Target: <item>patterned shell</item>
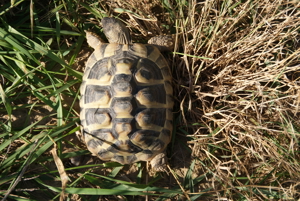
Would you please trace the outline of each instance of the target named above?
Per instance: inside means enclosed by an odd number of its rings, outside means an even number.
[[[81,87],[81,98],[80,102],[81,110],[80,117],[82,126],[83,137],[90,151],[104,161],[112,160],[124,164],[129,164],[138,161],[149,161],[156,155],[164,151],[171,138],[172,128],[172,109],[173,105],[171,79],[172,79],[168,65],[161,53],[155,46],[142,44],[123,44],[101,43],[88,59]]]

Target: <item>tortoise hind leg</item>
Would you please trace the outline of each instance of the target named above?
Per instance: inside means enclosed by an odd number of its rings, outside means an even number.
[[[150,162],[152,169],[157,172],[161,172],[166,170],[167,164],[167,160],[166,153],[164,150],[164,152],[157,154]]]

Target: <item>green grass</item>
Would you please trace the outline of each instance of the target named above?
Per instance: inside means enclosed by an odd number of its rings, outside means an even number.
[[[234,1],[154,1],[143,4],[139,1],[130,0],[126,3],[118,1],[75,1],[71,0],[42,2],[38,1],[4,1],[0,2],[0,188],[0,198],[4,200],[59,200],[63,190],[67,200],[247,200],[300,200],[300,162],[299,147],[300,125],[299,121],[300,51],[299,45],[300,29],[300,4],[296,1],[262,1],[256,0]],[[124,21],[130,29],[134,41],[146,42],[150,37],[161,34],[173,34],[176,44],[173,54],[168,55],[174,79],[174,137],[168,148],[168,153],[170,169],[162,173],[152,173],[144,163],[124,166],[113,162],[99,163],[98,159],[91,157],[84,145],[76,140],[75,133],[79,131],[79,90],[85,63],[92,50],[86,43],[84,30],[89,30],[103,36],[100,20],[106,16],[114,16]],[[76,155],[85,155],[83,166],[70,165],[69,160]],[[52,153],[53,148],[62,161],[63,166],[55,164]],[[60,178],[65,170],[69,178]]]

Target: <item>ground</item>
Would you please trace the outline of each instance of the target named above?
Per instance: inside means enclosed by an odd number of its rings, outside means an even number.
[[[2,0],[0,4],[0,66],[1,72],[0,133],[0,195],[2,199],[59,200],[64,186],[66,195],[71,200],[300,200],[299,145],[300,62],[299,57],[300,3],[296,1],[249,1],[154,1],[77,1],[69,0],[61,2],[8,1]],[[76,134],[80,131],[79,118],[79,88],[85,63],[92,50],[86,43],[84,30],[92,31],[103,37],[100,20],[106,16],[115,16],[122,20],[130,30],[134,42],[146,43],[152,36],[168,34],[174,36],[175,46],[172,52],[165,55],[172,71],[175,103],[173,140],[168,147],[169,168],[166,172],[154,173],[143,162],[124,167],[119,164],[110,162],[104,163],[89,153]],[[76,166],[70,162],[78,155],[86,156]]]

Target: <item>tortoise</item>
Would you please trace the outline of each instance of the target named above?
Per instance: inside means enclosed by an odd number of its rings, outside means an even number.
[[[81,95],[80,102],[80,117],[82,128],[82,137],[87,147],[92,154],[97,156],[103,161],[114,161],[124,164],[130,164],[139,161],[150,161],[152,168],[156,171],[164,171],[167,163],[165,151],[167,146],[171,139],[173,125],[172,124],[173,91],[171,83],[172,78],[168,64],[160,51],[171,47],[172,43],[169,36],[158,36],[149,40],[148,44],[132,43],[128,28],[119,20],[115,18],[106,17],[101,20],[103,27],[103,31],[110,43],[106,43],[96,35],[90,32],[86,32],[87,43],[95,50],[88,59],[83,77],[83,81],[80,88]]]

